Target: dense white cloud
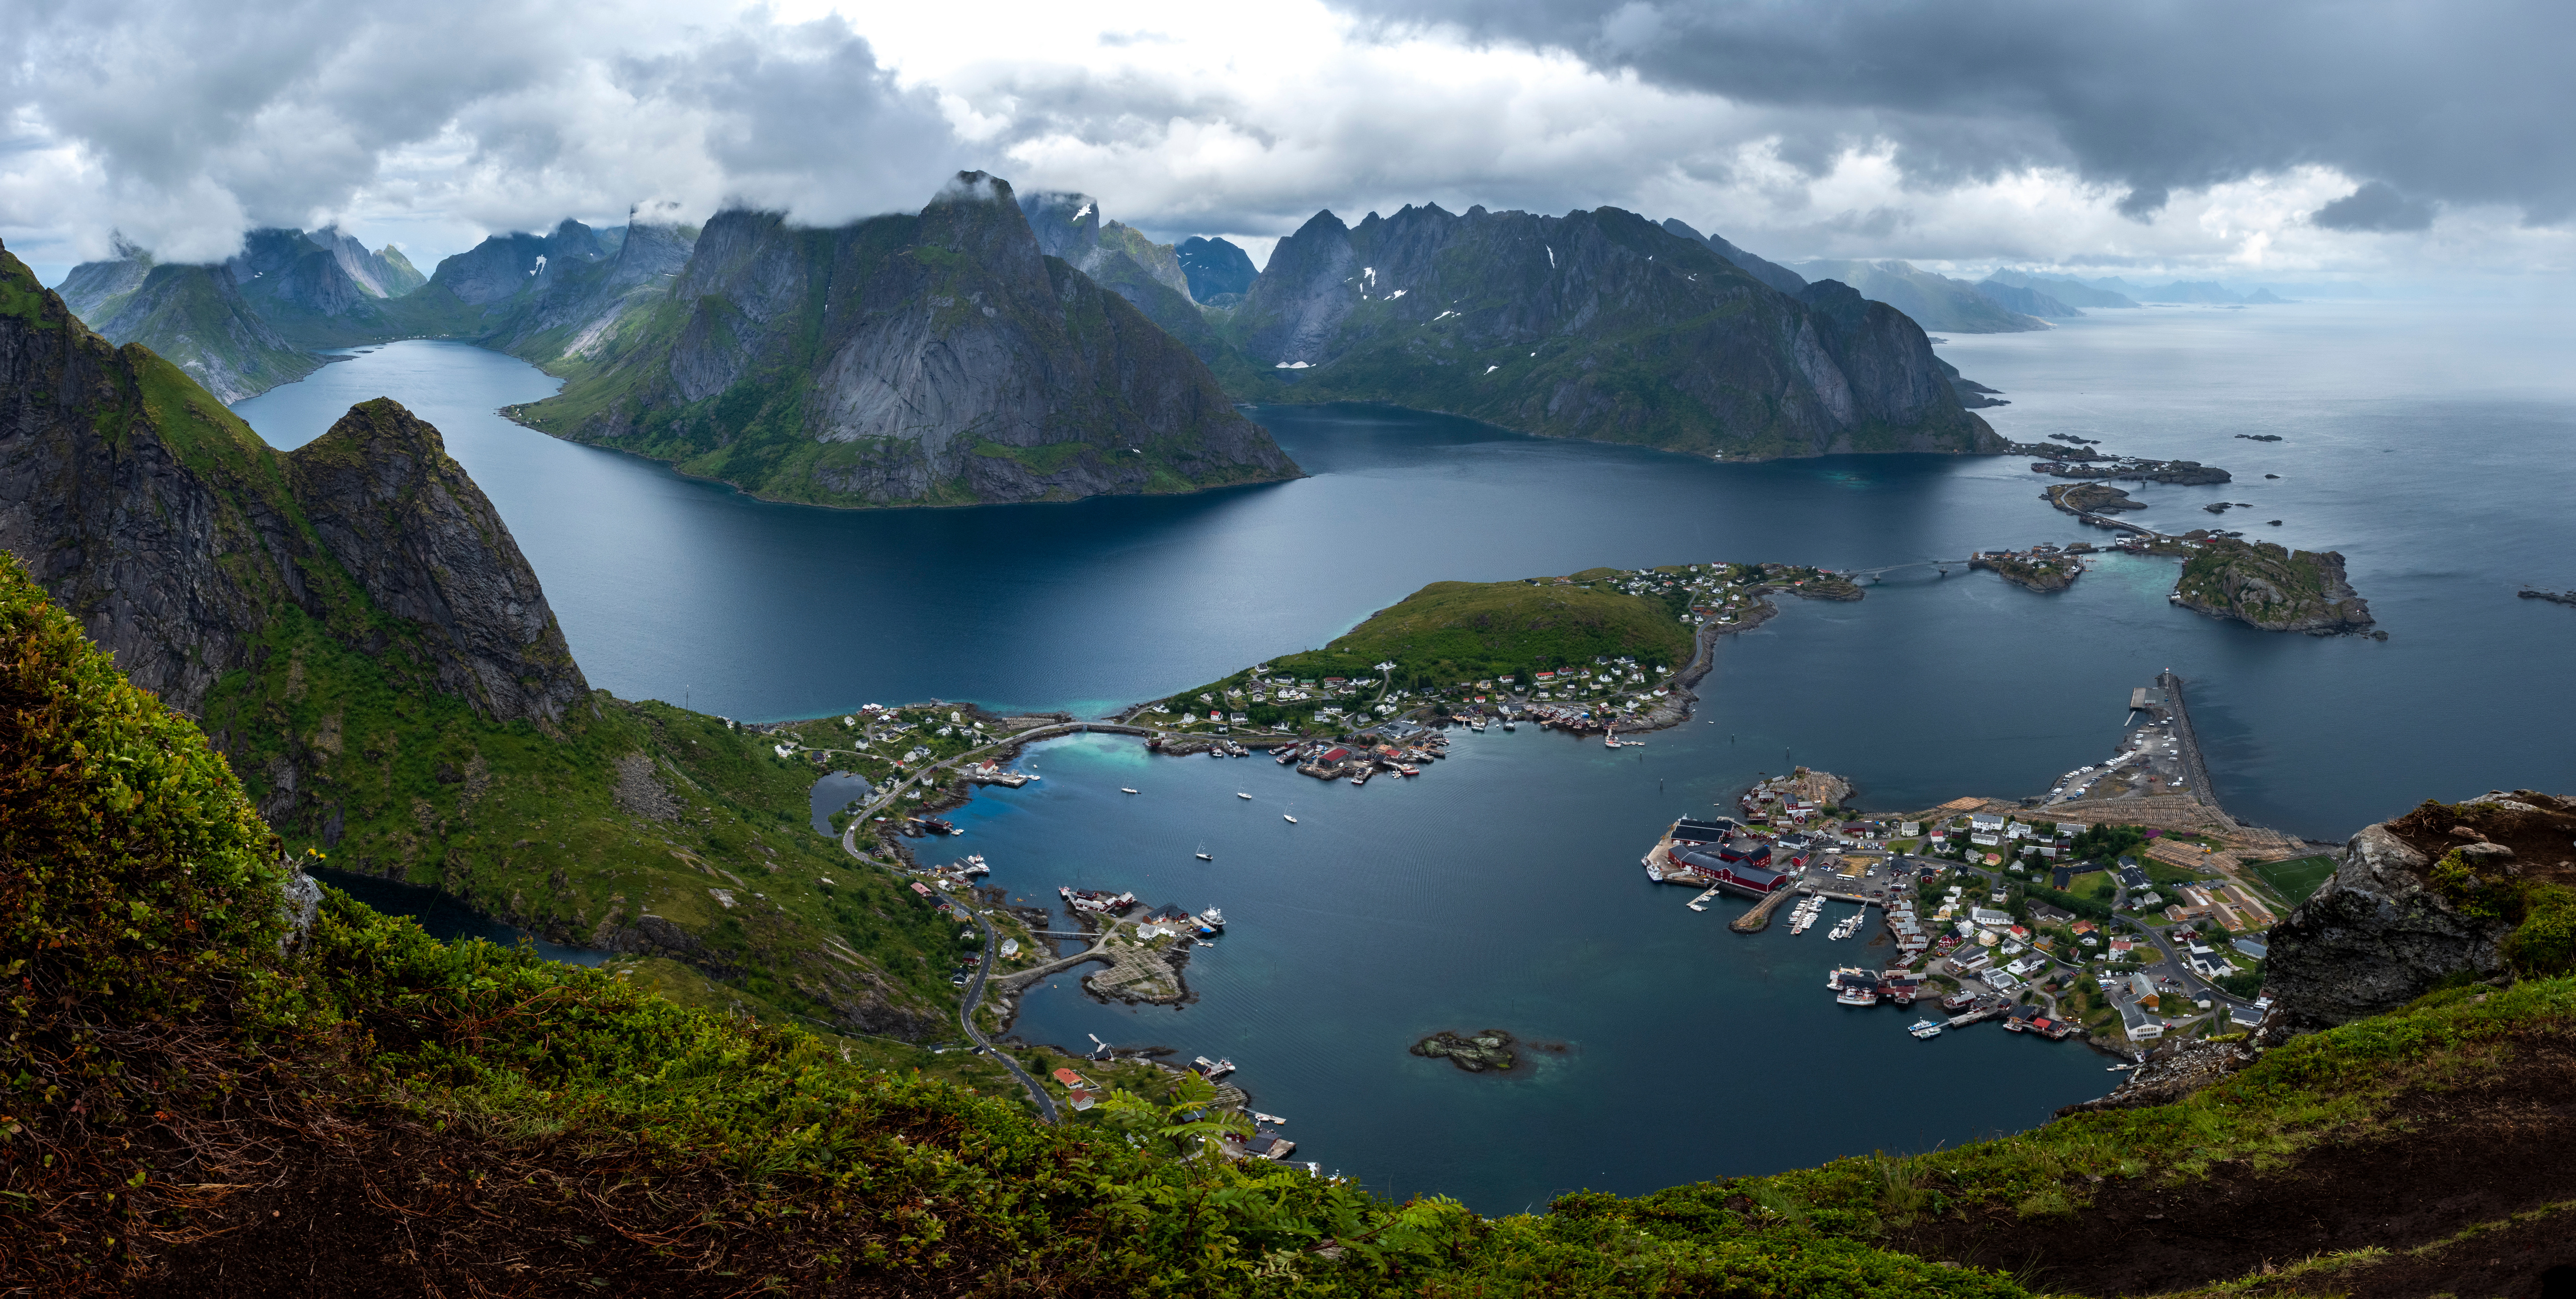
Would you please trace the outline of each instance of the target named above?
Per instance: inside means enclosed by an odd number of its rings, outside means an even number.
[[[7,135],[0,143],[0,230],[96,255],[113,225],[169,259],[222,257],[245,226],[344,223],[367,235],[378,225],[441,231],[461,246],[478,231],[547,227],[566,213],[621,214],[637,200],[669,200],[700,214],[738,198],[823,223],[918,204],[966,154],[930,93],[899,88],[858,33],[834,15],[787,23],[764,10],[709,15],[704,6],[649,0],[611,5],[475,0],[431,6],[300,3],[239,6],[169,0],[22,0],[5,39]]]
[[[1832,23],[1800,4],[1529,3],[1479,7],[1286,0],[1256,9],[1155,0],[1099,5],[891,6],[797,0],[729,12],[667,1],[224,7],[164,0],[16,0],[28,20],[0,33],[8,79],[0,126],[0,235],[56,264],[103,250],[111,226],[174,258],[218,255],[245,225],[342,222],[372,242],[401,238],[425,264],[491,230],[545,227],[564,214],[613,219],[636,200],[669,200],[695,216],[737,197],[822,221],[919,204],[954,166],[985,166],[1019,185],[1089,190],[1111,214],[1164,236],[1226,233],[1266,257],[1268,243],[1327,206],[1350,218],[1416,201],[1553,211],[1605,204],[1684,219],[1772,257],[1902,257],[1963,270],[2001,263],[2254,277],[2566,267],[2576,254],[2561,220],[2576,180],[2526,129],[2478,131],[2487,113],[2472,103],[2443,119],[2474,140],[2438,160],[2441,122],[2371,132],[2321,115],[2354,79],[2335,59],[2380,65],[2391,40],[2415,41],[2429,79],[2456,76],[2464,43],[2528,6],[2470,5],[2453,41],[2426,9],[2374,36],[2334,28],[2312,7],[2245,20],[2246,46],[2177,72],[2173,41],[2121,54],[2088,34],[2116,30],[2055,4],[1970,0],[1956,13],[2024,29],[1981,44],[1972,64],[1934,66],[1935,50],[1876,78],[1850,71],[1924,33],[1924,4],[1884,0],[1835,7]],[[2521,98],[2510,121],[2564,121],[2565,96],[2512,55],[2500,65]],[[2489,164],[2520,147],[2556,174],[2517,180]],[[2182,5],[2206,24],[2198,43],[2225,44],[2223,13]],[[1727,48],[1758,39],[1773,62],[1756,66]],[[2266,87],[2236,85],[2250,58],[2271,70]],[[2322,29],[2306,50],[2287,43],[2303,21]]]

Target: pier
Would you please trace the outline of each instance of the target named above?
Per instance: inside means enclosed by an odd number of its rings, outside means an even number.
[[[1772,892],[1741,916],[1730,922],[1729,927],[1735,932],[1749,934],[1759,932],[1766,928],[1773,913],[1794,893],[1794,889],[1784,887]]]

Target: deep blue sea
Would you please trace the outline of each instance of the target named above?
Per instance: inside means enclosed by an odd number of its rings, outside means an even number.
[[[1577,1185],[1623,1191],[2026,1127],[2108,1079],[2090,1054],[1986,1032],[1914,1043],[1891,1012],[1839,1012],[1822,997],[1823,932],[1738,940],[1634,865],[1657,826],[1792,760],[1851,775],[1866,806],[1917,807],[1966,793],[2021,795],[2109,751],[2129,689],[2169,666],[2188,679],[2217,791],[2240,816],[2329,840],[2423,800],[2503,787],[2576,788],[2576,700],[2563,688],[2576,610],[2514,597],[2519,583],[2576,588],[2576,378],[2570,313],[2488,305],[2338,304],[2097,312],[2044,333],[1953,338],[1941,352],[2013,403],[1982,413],[2016,441],[2069,432],[2126,452],[2224,465],[2231,485],[2133,488],[2160,529],[2213,525],[2204,502],[2247,501],[2225,524],[2298,547],[2338,549],[2391,640],[2268,635],[2170,607],[2173,561],[2111,557],[2064,595],[2024,593],[1984,574],[1891,578],[1857,605],[1801,605],[1721,651],[1699,722],[1619,754],[1534,732],[1471,736],[1419,781],[1325,788],[1257,761],[1155,760],[1103,739],[1050,745],[1034,757],[1046,782],[982,795],[960,816],[1001,883],[1035,898],[1066,882],[1135,887],[1155,902],[1224,906],[1237,928],[1190,968],[1198,1002],[1176,1011],[1098,1007],[1067,986],[1030,997],[1019,1031],[1078,1048],[1087,1034],[1235,1058],[1261,1109],[1288,1116],[1301,1153],[1400,1193],[1437,1189],[1503,1211]],[[1429,581],[1557,574],[1591,566],[1773,559],[1860,568],[2087,535],[2045,505],[2025,459],[1896,456],[1727,465],[1632,448],[1525,438],[1464,420],[1370,406],[1256,410],[1310,478],[1184,497],[933,511],[848,512],[762,503],[643,460],[548,439],[491,413],[556,387],[524,363],[455,343],[405,342],[378,348],[236,408],[276,446],[300,446],[356,401],[390,394],[436,424],[514,529],[594,685],[754,720],[932,697],[1098,713],[1329,638]],[[1569,1044],[1521,1078],[1476,1078],[1403,1054],[1422,1031],[1487,1027]],[[1709,1101],[1785,1100],[1780,1123],[1727,1124]],[[1301,800],[1294,834],[1276,805]]]

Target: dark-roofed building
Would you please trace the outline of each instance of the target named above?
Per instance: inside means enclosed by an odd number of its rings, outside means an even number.
[[[1672,851],[1673,863],[1687,868],[1716,884],[1757,896],[1766,896],[1793,883],[1790,875],[1748,860],[1729,861],[1711,851],[1677,848]],[[1768,860],[1766,844],[1764,860]]]
[[[1728,818],[1698,820],[1685,818],[1676,822],[1670,836],[1677,843],[1702,844],[1722,842],[1745,828],[1740,823]]]

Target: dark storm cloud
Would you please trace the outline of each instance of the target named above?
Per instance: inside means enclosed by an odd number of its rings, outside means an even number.
[[[2330,229],[2349,231],[2416,231],[2430,228],[2434,214],[2430,205],[2408,198],[2383,182],[2373,181],[2360,186],[2353,194],[2322,206],[2310,217],[2316,225]]]
[[[2576,212],[2576,80],[2566,68],[2576,41],[2576,7],[2559,0],[2319,0],[2072,3],[2061,0],[1758,0],[1747,4],[1623,0],[1335,0],[1342,8],[1394,23],[1450,23],[1477,39],[1565,49],[1601,68],[1631,69],[1650,82],[1823,114],[1824,129],[1855,143],[1890,140],[1912,183],[1939,186],[2037,164],[2069,167],[2089,181],[2126,191],[2122,211],[2148,218],[2175,192],[2308,165],[2323,165],[2417,198],[2400,219],[2427,214],[2426,202],[2513,204],[2533,223],[2560,223]],[[1857,111],[1870,118],[1864,131],[1832,116]],[[1801,156],[1815,156],[1816,140],[1800,139]]]

